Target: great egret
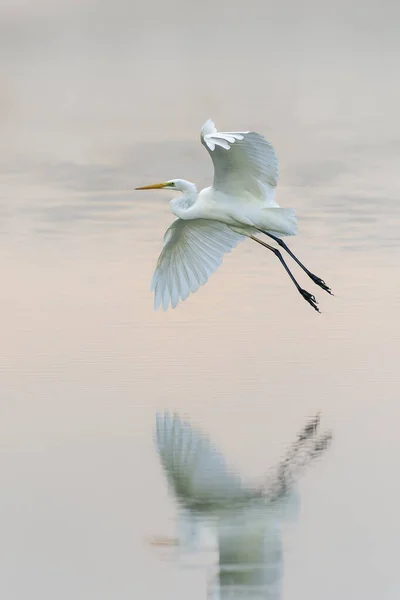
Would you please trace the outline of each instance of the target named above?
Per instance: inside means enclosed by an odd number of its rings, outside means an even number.
[[[297,219],[293,209],[279,207],[275,199],[279,173],[277,156],[273,147],[264,137],[254,132],[218,132],[213,121],[209,119],[201,128],[201,141],[211,156],[215,169],[213,185],[198,193],[195,184],[182,179],[173,179],[166,182],[138,187],[137,190],[168,189],[179,191],[183,194],[170,201],[172,212],[178,217],[165,233],[164,246],[157,263],[151,286],[155,296],[154,300],[156,310],[161,305],[166,311],[170,303],[174,309],[180,300],[184,300],[206,282],[221,263],[225,253],[231,251],[243,238],[248,237],[270,250],[277,256],[299,292],[312,307],[319,312],[315,297],[298,284],[279,250],[256,237],[255,233],[262,233],[271,238],[286,251],[315,283],[331,295],[331,290],[322,279],[310,272],[289,249],[281,237],[297,234]]]
[[[282,572],[282,552],[280,532],[280,521],[296,507],[296,483],[300,473],[311,461],[322,454],[329,444],[331,433],[319,434],[319,415],[308,422],[297,437],[284,458],[263,484],[246,484],[236,471],[229,467],[221,453],[216,449],[207,436],[198,431],[176,414],[172,416],[167,412],[156,416],[156,445],[167,480],[180,507],[178,526],[178,539],[171,542],[184,550],[201,550],[200,542],[205,528],[213,531],[219,558],[217,581],[213,598],[222,598],[226,597],[235,598],[234,591],[264,591],[263,598],[278,600],[280,595]]]

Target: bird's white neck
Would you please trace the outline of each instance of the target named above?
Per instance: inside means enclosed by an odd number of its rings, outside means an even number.
[[[192,212],[193,212],[192,208],[196,202],[197,196],[198,195],[196,185],[188,181],[180,180],[179,183],[179,189],[177,185],[177,188],[183,193],[180,196],[173,198],[170,202],[173,213],[178,217],[182,219],[189,219],[193,218]]]

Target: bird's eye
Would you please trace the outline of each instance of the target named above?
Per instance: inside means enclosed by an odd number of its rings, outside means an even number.
[[[169,185],[171,187],[175,187],[176,183],[175,185],[175,182],[170,182]]]

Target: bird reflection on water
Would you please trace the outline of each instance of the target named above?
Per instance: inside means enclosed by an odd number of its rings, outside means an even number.
[[[157,414],[156,442],[160,460],[170,488],[179,505],[178,520],[178,537],[174,540],[165,539],[152,542],[158,545],[173,545],[182,553],[200,552],[206,548],[215,552],[216,567],[208,583],[208,597],[213,600],[248,598],[258,598],[266,600],[280,600],[283,572],[283,554],[280,528],[282,520],[298,508],[297,481],[305,467],[324,453],[331,440],[331,432],[319,433],[320,419],[318,415],[306,424],[282,460],[261,485],[252,485],[244,482],[237,472],[230,468],[222,455],[205,435],[175,414]]]

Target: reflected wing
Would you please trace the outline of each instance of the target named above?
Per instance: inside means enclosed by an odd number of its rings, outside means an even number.
[[[201,132],[201,141],[211,156],[214,166],[214,180],[213,185],[214,189],[229,195],[240,196],[247,193],[260,200],[263,206],[276,206],[275,195],[279,174],[278,158],[272,145],[262,136],[254,132],[218,132],[213,121],[209,120],[203,125]]]
[[[299,433],[295,442],[291,444],[286,454],[268,478],[264,485],[264,493],[271,503],[280,509],[281,516],[295,516],[299,509],[299,495],[297,482],[300,477],[306,468],[316,460],[322,456],[328,448],[332,439],[332,432],[328,431],[320,433],[320,415],[318,414],[307,422]]]
[[[223,501],[238,497],[243,492],[240,477],[229,469],[224,458],[211,443],[208,437],[193,429],[189,423],[181,420],[175,413],[172,418],[168,412],[164,414],[157,414],[156,429],[156,442],[160,458],[169,483],[178,499],[188,506],[194,508],[199,505],[204,509],[206,504]]]
[[[153,278],[151,288],[155,295],[154,301],[156,311],[161,304],[165,311],[169,307],[169,303],[174,309],[180,300],[184,300],[201,286],[206,283],[211,275],[222,263],[223,255],[233,249],[244,237],[232,231],[227,225],[214,221],[202,219],[188,221],[177,219],[167,231],[164,237],[164,247],[159,257]]]

